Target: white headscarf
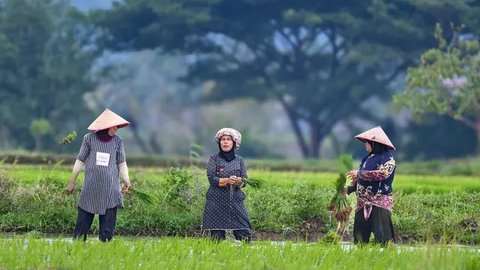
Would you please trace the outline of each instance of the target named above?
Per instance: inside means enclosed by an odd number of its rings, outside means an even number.
[[[222,136],[228,135],[231,136],[236,145],[237,150],[240,147],[242,136],[240,132],[232,128],[222,128],[216,133],[215,138],[215,140],[218,144]]]

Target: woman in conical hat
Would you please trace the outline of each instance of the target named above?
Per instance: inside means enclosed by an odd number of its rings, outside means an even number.
[[[87,128],[92,132],[85,135],[78,155],[74,165],[70,182],[67,188],[67,194],[71,195],[74,191],[76,180],[81,169],[85,166],[85,177],[78,204],[78,214],[77,221],[74,233],[74,238],[83,237],[84,242],[91,225],[95,214],[99,214],[99,239],[104,242],[109,241],[112,239],[116,221],[117,208],[123,208],[123,200],[119,176],[124,180],[124,190],[131,188],[123,143],[120,137],[115,134],[117,129],[128,126],[129,122],[108,109],[107,109]]]
[[[216,133],[215,140],[219,147],[219,151],[211,156],[208,162],[207,169],[207,174],[210,185],[206,195],[206,202],[203,219],[202,230],[210,232],[212,238],[216,240],[223,240],[226,236],[226,230],[232,230],[235,238],[243,241],[250,242],[252,238],[252,226],[244,205],[245,193],[241,190],[246,186],[242,179],[247,178],[247,173],[246,164],[243,158],[239,155],[235,154],[235,150],[240,147],[242,135],[237,130],[230,128],[222,128]]]
[[[357,198],[356,212],[355,213],[353,235],[354,233],[354,243],[368,243],[372,231],[375,238],[375,242],[385,246],[389,242],[394,242],[394,233],[391,216],[392,208],[393,210],[392,187],[395,173],[396,163],[390,151],[396,149],[381,127],[375,127],[354,137],[365,144],[365,148],[368,154],[362,161],[358,170],[353,170],[347,173],[347,177],[353,179],[349,186],[345,188],[345,192],[349,194],[355,191]]]

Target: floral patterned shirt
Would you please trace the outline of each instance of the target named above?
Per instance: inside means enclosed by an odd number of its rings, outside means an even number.
[[[372,206],[380,207],[392,212],[393,207],[393,199],[391,195],[393,190],[392,186],[394,178],[396,166],[395,160],[390,152],[386,152],[381,154],[371,154],[362,160],[357,176],[356,187],[357,202],[356,211],[359,211],[363,209],[365,219],[369,218],[372,210]]]

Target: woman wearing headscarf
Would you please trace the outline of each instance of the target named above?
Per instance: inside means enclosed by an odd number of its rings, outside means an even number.
[[[89,231],[95,214],[99,215],[99,238],[102,242],[106,242],[112,239],[116,223],[117,208],[123,208],[123,200],[119,176],[124,180],[124,189],[127,190],[131,188],[125,154],[124,146],[121,138],[115,134],[117,129],[128,126],[130,123],[107,108],[88,128],[91,132],[85,135],[78,155],[73,168],[69,184],[67,188],[67,194],[71,195],[74,191],[76,180],[81,169],[85,167],[85,176],[78,204],[78,213],[77,220],[74,232],[74,238],[78,238],[83,236],[83,240],[86,240],[88,231]]]
[[[349,194],[355,191],[357,199],[353,233],[354,237],[354,243],[359,243],[363,244],[368,243],[372,232],[374,233],[375,243],[379,243],[384,246],[389,242],[394,242],[394,233],[391,215],[393,207],[392,186],[394,179],[396,164],[391,151],[396,149],[381,127],[375,127],[354,137],[363,142],[368,155],[362,159],[359,169],[348,172],[346,175],[352,179],[351,185],[345,188],[345,192]]]
[[[206,195],[206,203],[204,211],[202,230],[210,231],[211,237],[216,240],[225,240],[226,230],[232,230],[234,237],[238,240],[249,242],[252,240],[252,227],[244,205],[245,194],[242,190],[246,183],[242,179],[247,178],[247,171],[244,159],[239,155],[235,155],[235,149],[239,149],[241,142],[241,134],[237,130],[230,128],[223,128],[215,135],[215,139],[220,151],[212,155],[209,159],[207,167],[207,174],[210,185]]]

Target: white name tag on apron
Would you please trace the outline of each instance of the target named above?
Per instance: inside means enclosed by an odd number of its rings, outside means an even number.
[[[97,152],[96,155],[96,165],[99,166],[108,166],[110,157],[110,155],[109,153]]]

